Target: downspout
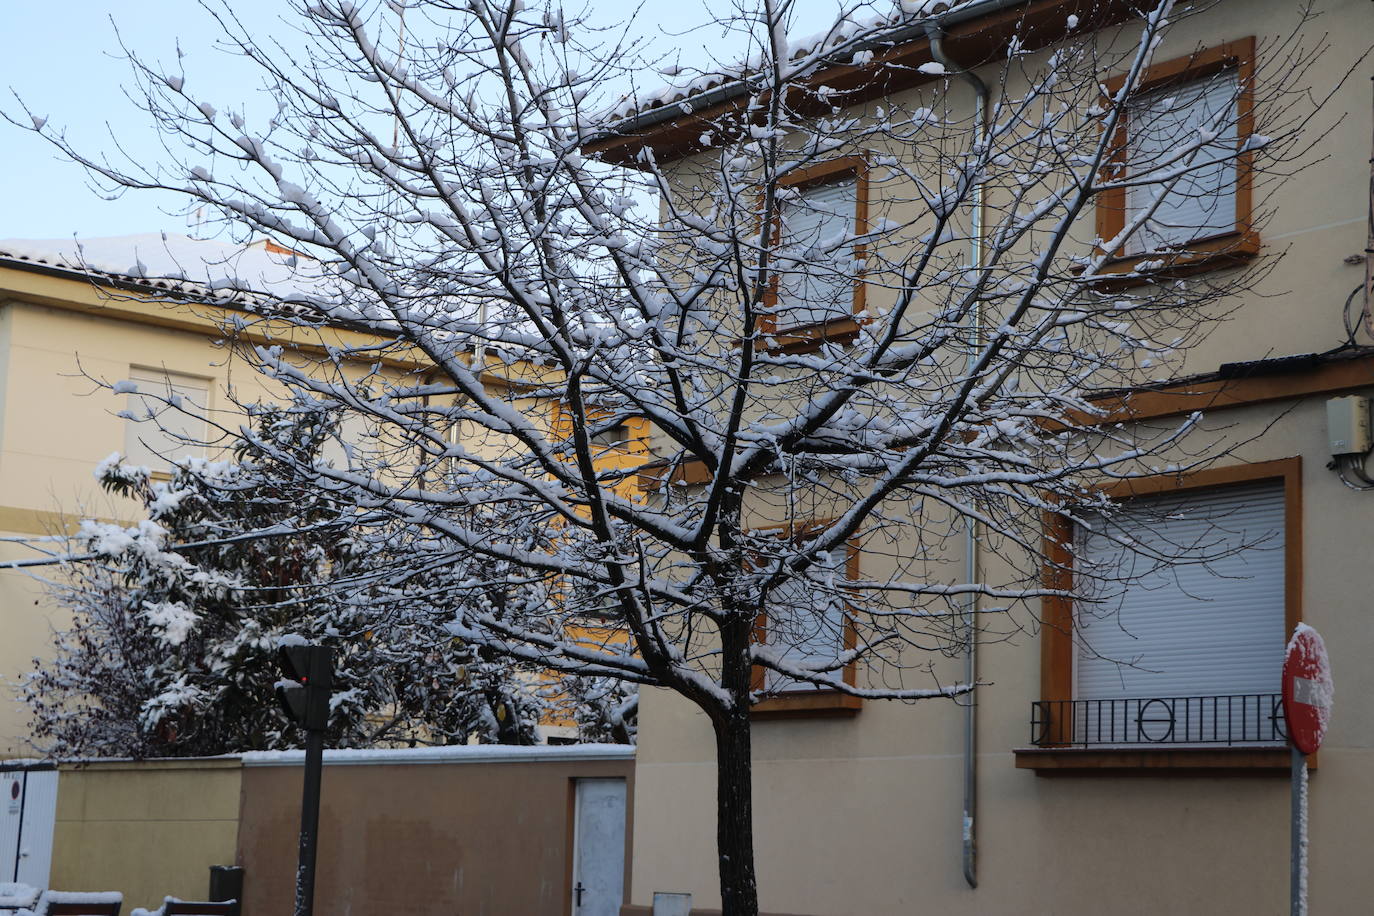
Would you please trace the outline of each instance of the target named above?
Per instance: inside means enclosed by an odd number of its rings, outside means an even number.
[[[963,624],[967,647],[964,659],[964,682],[970,686],[964,710],[962,852],[962,868],[965,881],[972,888],[977,888],[975,822],[977,795],[977,707],[976,696],[977,660],[977,594],[970,592],[965,609]],[[924,25],[932,57],[950,74],[957,74],[970,84],[975,94],[975,119],[981,145],[988,142],[988,108],[989,90],[987,84],[972,71],[958,67],[948,58],[943,43],[943,32],[938,22],[932,21]],[[985,202],[983,183],[977,182],[972,191],[972,213],[970,227],[970,257],[973,270],[981,271],[985,258],[984,235]],[[979,575],[977,523],[969,518],[965,534],[966,580],[969,585],[976,583]],[[983,335],[982,303],[976,301],[973,306],[968,364],[970,371],[976,362]]]
[[[1363,316],[1367,332],[1374,336],[1374,146],[1371,150],[1370,166],[1371,170],[1367,222],[1367,236],[1365,252],[1365,280],[1363,298]]]

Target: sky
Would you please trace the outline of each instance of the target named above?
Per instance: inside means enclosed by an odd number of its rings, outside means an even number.
[[[51,126],[62,128],[85,149],[97,152],[120,147],[142,161],[162,161],[167,155],[148,119],[125,94],[132,82],[127,62],[121,59],[120,39],[145,59],[175,64],[179,47],[190,87],[221,110],[265,104],[256,76],[239,61],[215,49],[219,26],[195,0],[49,0],[43,3],[5,3],[6,53],[0,57],[0,110],[28,122],[16,98]],[[176,196],[157,192],[130,192],[112,200],[92,186],[85,172],[31,132],[0,121],[0,149],[4,150],[5,168],[0,170],[0,239],[61,239],[166,231],[195,233]],[[647,0],[642,5],[624,0],[598,0],[592,13],[599,24],[611,25],[634,18],[633,32],[651,40],[651,55],[679,56],[682,63],[705,62],[708,53],[724,54],[718,29],[694,28],[711,20],[708,5],[721,7],[725,0]],[[282,0],[232,0],[235,13],[255,35],[268,35],[290,45],[293,35],[282,17],[290,14]],[[798,34],[814,32],[832,16],[838,0],[800,0]]]

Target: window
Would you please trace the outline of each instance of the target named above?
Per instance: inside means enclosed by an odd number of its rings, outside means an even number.
[[[1043,747],[1277,746],[1283,742],[1279,695],[1284,644],[1299,618],[1300,573],[1298,458],[1198,473],[1180,483],[1172,478],[1134,482],[1118,511],[1074,525],[1057,516],[1051,538],[1064,549],[1057,559],[1067,567],[1054,580],[1057,587],[1071,589],[1074,601],[1048,601],[1044,615],[1043,700],[1033,706],[1032,742]]]
[[[379,457],[378,426],[371,416],[352,409],[345,409],[336,413],[337,425],[332,435],[325,439],[318,454],[330,466],[342,469],[361,469]]]
[[[594,433],[590,438],[590,445],[597,451],[628,448],[632,437],[627,423],[619,423]]]
[[[1223,257],[1252,256],[1259,248],[1251,226],[1250,152],[1236,154],[1253,130],[1252,94],[1254,39],[1245,39],[1150,68],[1119,122],[1110,176],[1131,179],[1170,178],[1176,171],[1184,171],[1171,185],[1158,183],[1114,189],[1098,197],[1097,232],[1103,241],[1119,237],[1126,225],[1154,207],[1142,227],[1125,240],[1118,253],[1124,258],[1165,257],[1171,265],[1202,265]],[[1107,83],[1108,92],[1118,92],[1122,78]]]
[[[1184,165],[1193,167],[1165,192],[1162,186],[1128,187],[1126,222],[1134,221],[1159,200],[1142,227],[1126,244],[1130,253],[1164,250],[1184,245],[1196,239],[1232,232],[1236,224],[1236,164],[1233,156],[1237,141],[1235,110],[1238,86],[1235,70],[1227,70],[1176,88],[1168,87],[1146,92],[1129,103],[1127,117],[1127,162],[1130,175],[1162,174]],[[1192,156],[1179,161],[1173,150],[1203,133],[1215,137]]]
[[[845,582],[856,577],[858,570],[858,551],[853,542],[845,547],[817,553],[804,575],[790,578],[772,589],[755,628],[755,640],[765,644],[787,661],[812,664],[834,663],[845,649],[855,646],[856,633],[845,596]],[[796,680],[760,665],[754,675],[754,689],[774,694],[773,698],[756,705],[755,712],[813,712],[826,710],[853,711],[859,707],[859,699],[823,689],[809,682]],[[777,537],[779,545],[801,544],[823,528],[826,523],[783,526],[763,532]],[[757,562],[761,567],[777,559],[777,554],[768,550],[766,543],[756,547]],[[845,665],[841,674],[845,683],[854,684],[855,665]]]
[[[168,473],[176,460],[186,456],[202,454],[207,432],[204,415],[209,403],[209,380],[153,369],[131,368],[129,378],[136,390],[127,392],[125,454],[129,464],[146,466],[156,472]]]
[[[854,316],[864,308],[864,288],[861,278],[865,249],[856,239],[867,231],[868,179],[866,162],[858,157],[846,157],[798,171],[781,181],[779,213],[776,226],[775,282],[765,303],[767,311],[761,324],[765,334],[782,336],[784,346],[827,339],[855,331]]]

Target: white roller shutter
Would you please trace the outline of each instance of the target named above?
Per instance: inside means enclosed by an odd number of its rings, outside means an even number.
[[[858,201],[858,179],[851,177],[807,188],[783,207],[778,264],[780,276],[776,325],[779,329],[852,316],[854,283],[853,242],[846,242],[853,234],[856,222]]]
[[[837,549],[820,555],[805,577],[788,579],[772,590],[767,607],[765,630],[767,644],[775,648],[786,660],[811,665],[833,664],[844,645],[845,609],[839,590],[846,578],[847,550]],[[808,682],[798,682],[769,670],[766,687],[773,691],[814,690],[815,686]]]
[[[1142,177],[1157,167],[1161,180],[1187,161],[1171,159],[1181,150],[1207,137],[1209,141],[1197,151],[1192,163],[1195,167],[1173,185],[1143,228],[1134,235],[1126,248],[1130,254],[1152,251],[1235,230],[1237,167],[1234,157],[1237,146],[1236,102],[1239,84],[1235,71],[1226,71],[1203,80],[1144,93],[1132,102],[1127,119],[1128,177]],[[1127,221],[1149,206],[1163,185],[1146,185],[1127,189]]]
[[[1080,600],[1078,614],[1080,642],[1075,667],[1077,699],[1207,696],[1278,693],[1285,638],[1284,563],[1284,494],[1282,482],[1277,481],[1130,501],[1123,512],[1108,522],[1108,531],[1140,543],[1143,553],[1184,558],[1175,566],[1126,550],[1100,534],[1081,535],[1075,565],[1109,580],[1095,583],[1079,575],[1083,597],[1100,599],[1100,604]]]

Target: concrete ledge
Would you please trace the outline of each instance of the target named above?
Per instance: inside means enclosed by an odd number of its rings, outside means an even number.
[[[619,912],[620,916],[653,916],[653,906],[633,905],[626,904],[622,906]],[[705,909],[693,908],[690,912],[692,916],[721,916],[722,911],[718,909]],[[761,912],[759,916],[802,916],[802,914],[787,914],[771,912]]]
[[[1288,748],[1256,747],[1196,747],[1092,748],[1053,747],[1049,748],[1019,748],[1014,750],[1016,768],[1035,770],[1039,776],[1094,771],[1141,772],[1193,770],[1210,771],[1241,771],[1282,774],[1289,774],[1291,761]],[[1315,767],[1315,755],[1309,758],[1309,768]]]
[[[542,745],[536,746],[468,745],[418,748],[326,750],[323,762],[327,765],[378,765],[528,763],[565,761],[634,760],[635,748],[631,745],[587,744],[583,745]],[[240,756],[245,767],[281,766],[301,766],[304,761],[304,751],[248,752]]]

